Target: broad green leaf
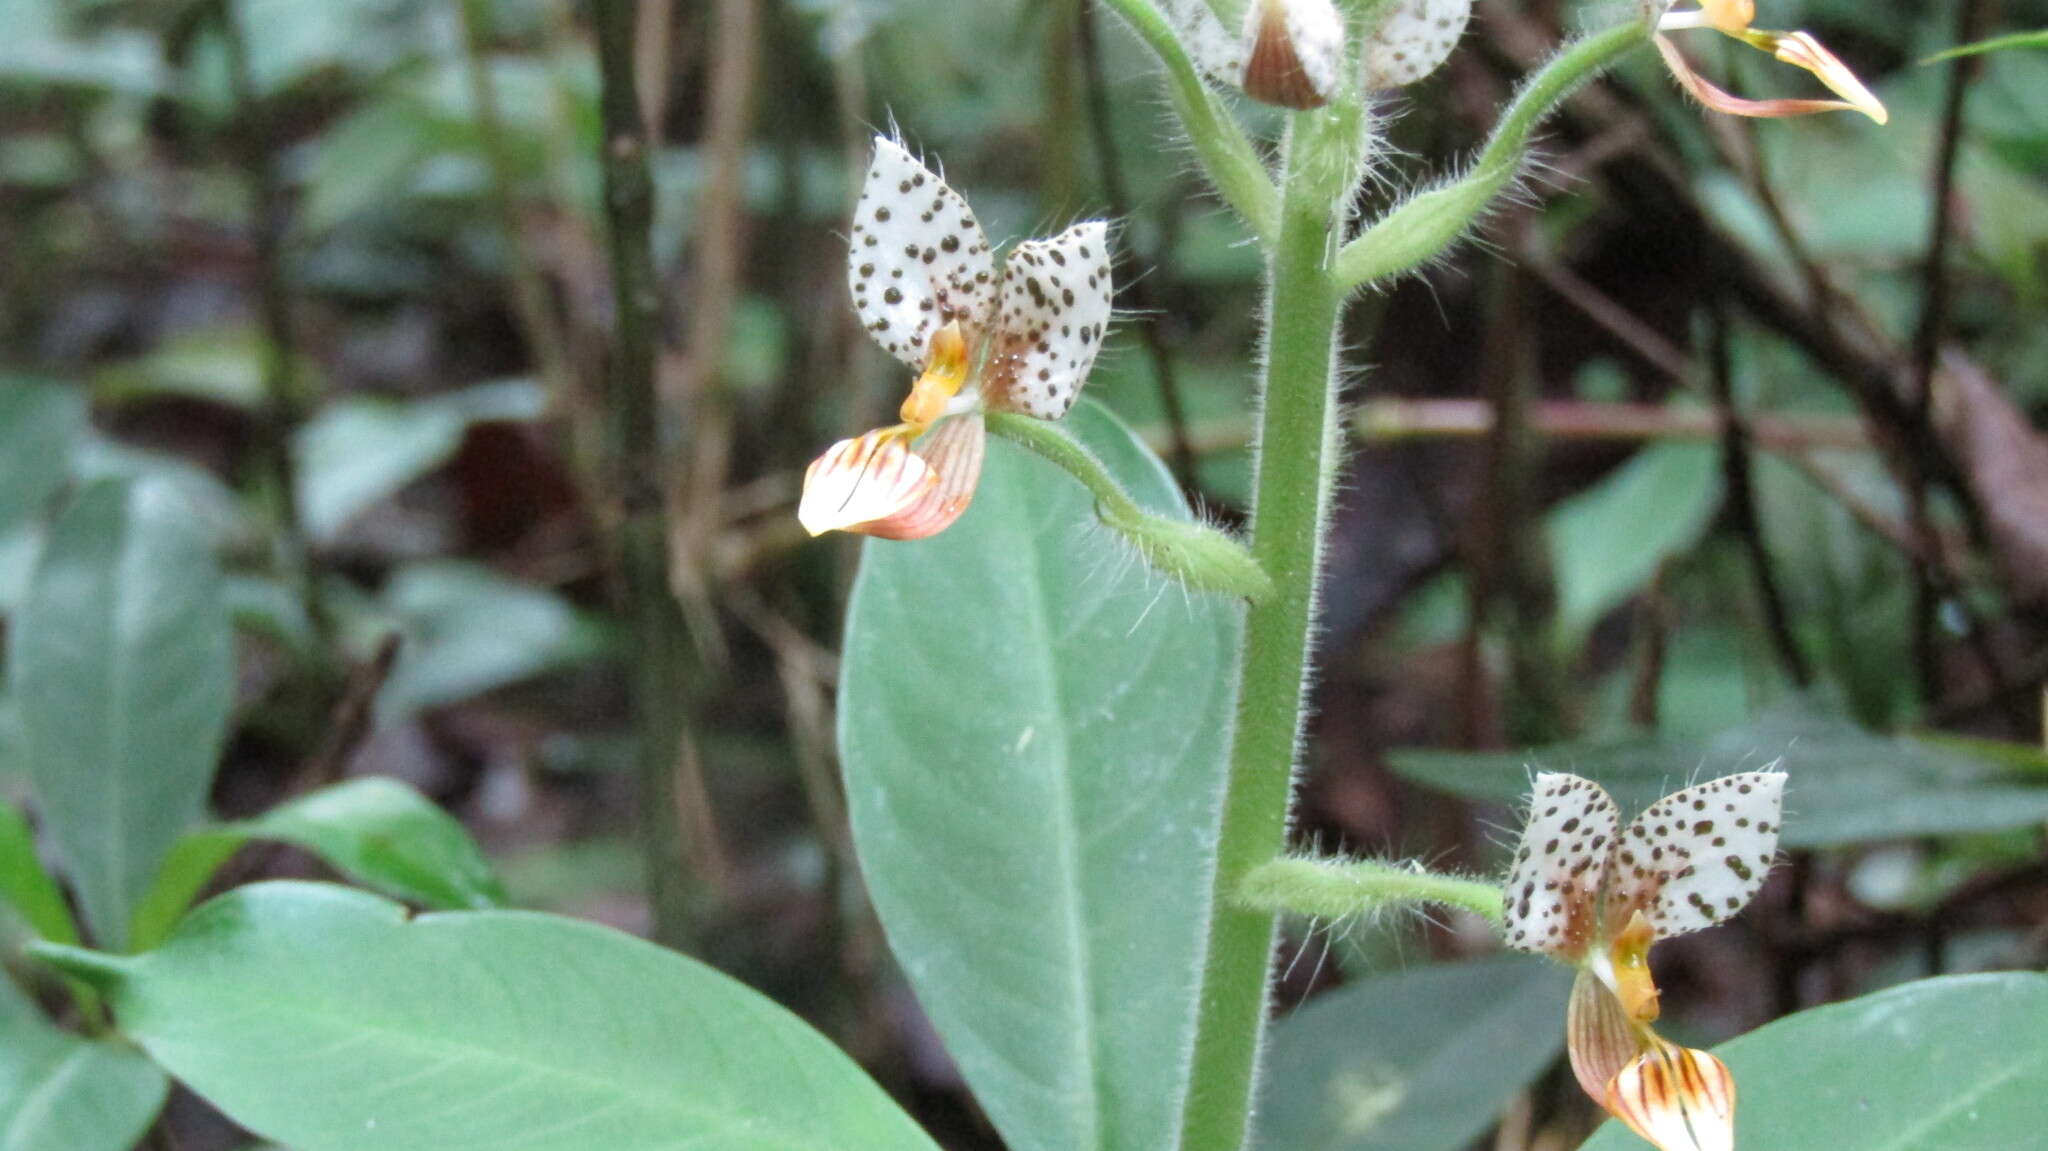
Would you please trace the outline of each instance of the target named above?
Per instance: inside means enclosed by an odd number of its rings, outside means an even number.
[[[338,784],[293,801],[253,819],[195,831],[177,843],[135,912],[133,941],[138,950],[160,942],[222,863],[250,839],[285,842],[313,853],[335,869],[387,894],[439,910],[479,909],[504,905],[504,892],[484,856],[459,822],[411,787],[389,778],[364,778]]]
[[[392,722],[419,710],[462,700],[585,660],[605,651],[610,639],[607,629],[550,591],[515,581],[479,564],[433,561],[401,570],[384,590],[383,605],[404,636],[397,663],[379,695],[376,708],[380,724]]]
[[[1563,1047],[1570,975],[1562,966],[1524,957],[1504,957],[1370,977],[1317,997],[1275,1026],[1264,1073],[1254,1148],[1276,1151],[1461,1151],[1490,1126],[1511,1095],[1539,1075]]]
[[[198,329],[178,334],[140,357],[103,368],[92,380],[95,397],[102,404],[118,404],[166,396],[181,396],[255,412],[266,400],[267,337],[254,325],[245,322]]]
[[[252,549],[269,546],[269,537],[247,513],[237,492],[204,468],[174,454],[137,447],[97,435],[85,435],[76,446],[70,463],[75,477],[80,483],[101,480],[124,480],[156,485],[171,493],[222,547],[240,543]]]
[[[526,381],[484,385],[417,401],[354,399],[332,404],[299,431],[295,439],[300,507],[308,532],[317,539],[330,539],[359,513],[442,466],[454,455],[471,425],[488,421],[528,421],[538,417],[543,404],[538,389]]]
[[[165,1100],[169,1084],[163,1073],[135,1051],[72,1035],[52,1027],[8,978],[0,974],[0,1151],[128,1151],[142,1135]]]
[[[2048,1019],[2048,977],[2031,972],[1933,978],[1790,1016],[1716,1048],[1738,1082],[1737,1146],[1748,1148],[1825,1148],[1829,1151],[2015,1151],[2042,1146],[2043,1099],[2048,1097],[2048,1044],[2042,1043],[2042,1022]],[[1646,1145],[1615,1122],[1608,1122],[1582,1151],[1638,1151]]]
[[[84,399],[76,389],[10,376],[0,376],[0,536],[39,518],[68,473],[68,459],[72,444],[85,427]]]
[[[7,788],[22,772],[21,734],[19,712],[11,696],[0,692],[0,788]],[[4,683],[0,683],[0,688],[4,688]]]
[[[197,909],[160,949],[128,958],[39,945],[38,953],[65,969],[103,985],[122,1029],[179,1079],[253,1133],[303,1151],[593,1151],[655,1151],[686,1146],[703,1151],[894,1151],[936,1147],[853,1062],[786,1010],[722,974],[673,952],[595,924],[526,912],[456,912],[411,917],[401,905],[346,887],[292,882],[242,887]]]
[[[106,482],[85,487],[54,524],[23,608],[9,631],[9,667],[20,718],[25,766],[47,834],[97,939],[109,947],[123,946],[131,909],[173,841],[200,818],[226,730],[235,677],[230,627],[221,599],[221,576],[209,542],[177,492],[161,484]]]
[[[68,476],[68,454],[86,425],[84,398],[75,389],[20,377],[0,375],[0,612],[14,606],[29,580],[38,550],[41,521],[49,502]]]
[[[993,441],[974,504],[950,530],[923,542],[868,542],[849,606],[840,702],[840,737],[852,820],[864,874],[896,955],[980,1102],[1016,1151],[1170,1147],[1180,1109],[1205,923],[1239,611],[1221,598],[1189,594],[1155,576],[1094,521],[1091,499],[1068,475],[1002,441]],[[1165,471],[1113,417],[1084,401],[1067,423],[1143,505],[1162,514],[1187,515]]]
[[[1692,780],[1754,769],[1776,759],[1789,774],[1782,842],[1786,847],[1822,847],[1873,840],[2006,829],[2048,821],[2048,788],[2014,780],[2002,764],[1973,758],[1956,750],[1871,733],[1811,700],[1795,700],[1741,726],[1703,740],[1654,736],[1555,745],[1518,753],[1472,753],[1408,750],[1391,753],[1390,761],[1401,774],[1460,794],[1512,804],[1526,796],[1530,769],[1567,770],[1603,783],[1625,810],[1638,810]]]
[[[69,909],[60,890],[41,862],[29,827],[21,812],[12,805],[0,799],[0,896],[39,937],[58,943],[77,943],[79,937]]]
[[[1549,515],[1546,526],[1551,561],[1557,582],[1559,631],[1567,646],[1574,647],[1601,617],[1644,587],[1665,558],[1687,551],[1707,528],[1720,501],[1721,485],[1714,446],[1669,442],[1644,449],[1594,487],[1560,503]]]

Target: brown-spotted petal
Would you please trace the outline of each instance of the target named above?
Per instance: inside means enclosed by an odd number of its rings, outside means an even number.
[[[1615,1077],[1644,1051],[1644,1044],[1617,997],[1595,973],[1582,968],[1576,977],[1567,1007],[1567,1052],[1575,1076],[1589,1097],[1605,1106],[1608,1087]]]
[[[981,393],[989,408],[1023,413],[1040,419],[1057,420],[1072,406],[1099,352],[1113,305],[1108,228],[1104,221],[1090,221],[1074,225],[1057,236],[1026,241],[1011,251],[1004,265],[996,324],[995,350],[982,378]]]
[[[1219,83],[1234,85],[1241,84],[1246,64],[1246,45],[1239,33],[1240,23],[1234,17],[1242,14],[1245,6],[1241,2],[1211,4],[1209,0],[1159,0],[1157,5],[1174,28],[1193,61],[1202,71]]]
[[[995,299],[994,258],[986,237],[964,200],[895,140],[879,135],[851,225],[847,270],[850,295],[864,328],[888,353],[914,368],[924,367],[929,339],[936,330],[955,320],[972,329],[984,323]]]
[[[1710,1053],[1680,1047],[1651,1035],[1648,1047],[1619,1071],[1607,1086],[1605,1104],[1608,1110],[1661,1151],[1733,1151],[1736,1090],[1732,1076],[1723,1062]]]
[[[1652,804],[1621,832],[1604,912],[1610,924],[1624,924],[1636,913],[1644,916],[1654,938],[1666,938],[1714,926],[1738,914],[1762,886],[1776,858],[1787,775],[1768,769],[1726,776],[1683,789]]]
[[[1611,854],[1619,829],[1619,811],[1599,784],[1565,773],[1540,773],[1534,781],[1529,813],[1503,893],[1505,902],[1505,942],[1513,949],[1547,954],[1575,962],[1594,941],[1599,915],[1599,899],[1609,872]]]
[[[1362,56],[1363,83],[1368,90],[1392,89],[1414,83],[1433,73],[1447,59],[1465,30],[1473,5],[1472,0],[1391,0],[1372,11],[1374,23],[1366,39]]]

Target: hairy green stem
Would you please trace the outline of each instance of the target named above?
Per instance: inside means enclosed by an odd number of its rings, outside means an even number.
[[[1322,538],[1334,463],[1336,389],[1333,374],[1341,292],[1328,274],[1340,204],[1320,181],[1288,178],[1268,274],[1262,407],[1254,494],[1252,554],[1275,583],[1274,593],[1254,603],[1247,614],[1232,749],[1223,804],[1181,1151],[1236,1151],[1245,1139],[1265,1022],[1270,961],[1278,919],[1274,911],[1241,906],[1234,897],[1247,874],[1283,850],[1301,720]],[[1310,169],[1315,159],[1300,154],[1303,137],[1316,135],[1316,113],[1295,116],[1286,160],[1290,172]]]
[[[1070,474],[1095,497],[1099,520],[1125,537],[1155,569],[1183,580],[1194,589],[1257,599],[1272,594],[1272,580],[1241,544],[1213,526],[1155,515],[1138,505],[1089,451],[1055,424],[1014,413],[990,412],[985,415],[989,432],[1030,450]]]
[[[1280,195],[1251,141],[1229,112],[1221,97],[1206,84],[1169,22],[1150,0],[1103,0],[1118,13],[1168,68],[1168,95],[1204,171],[1220,195],[1262,241],[1272,245],[1279,231]]]
[[[1346,291],[1413,270],[1432,259],[1463,235],[1519,174],[1533,133],[1545,116],[1576,89],[1648,40],[1649,27],[1638,20],[1573,41],[1527,82],[1504,113],[1472,168],[1461,179],[1409,196],[1342,249],[1335,263],[1335,280]]]
[[[1498,884],[1414,869],[1379,860],[1283,856],[1255,868],[1241,883],[1237,896],[1243,905],[1268,911],[1297,913],[1332,921],[1390,906],[1420,903],[1438,904],[1474,912],[1499,926],[1503,917],[1503,894]]]

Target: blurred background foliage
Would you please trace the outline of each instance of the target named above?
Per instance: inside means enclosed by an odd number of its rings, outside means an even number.
[[[1627,807],[1685,781],[1781,758],[1804,784],[1785,831],[1792,858],[1738,927],[1672,945],[1666,982],[1681,1034],[1716,1040],[1794,1010],[1932,972],[2048,963],[2048,760],[2038,750],[2048,636],[2048,388],[2048,52],[2020,48],[1930,68],[1918,61],[1959,41],[2048,24],[2043,0],[1764,0],[1761,25],[1812,29],[1873,84],[1894,117],[1738,123],[1689,108],[1648,53],[1568,105],[1518,200],[1443,265],[1350,311],[1352,460],[1331,548],[1301,840],[1493,871],[1528,763],[1601,775]],[[395,775],[435,797],[483,840],[515,902],[651,931],[641,860],[603,389],[609,323],[595,68],[586,15],[572,0],[0,0],[0,612],[12,627],[56,512],[100,478],[142,484],[211,533],[237,629],[235,721],[211,801],[222,818],[248,818],[340,776]],[[857,1055],[950,1147],[996,1146],[888,959],[851,860],[833,763],[837,626],[855,543],[805,540],[791,514],[804,462],[896,405],[905,377],[858,333],[843,289],[844,219],[874,131],[896,130],[943,163],[998,243],[1092,214],[1120,221],[1120,319],[1090,390],[1148,436],[1215,519],[1241,521],[1260,260],[1169,141],[1153,67],[1090,0],[642,0],[638,46],[653,138],[671,562],[689,645],[677,806],[690,950],[788,1003]],[[1492,947],[1470,923],[1305,924],[1288,942],[1282,1009],[1294,1014],[1275,1040],[1271,1145],[1458,1149],[1500,1123],[1497,1146],[1560,1146],[1592,1123],[1557,1073],[1553,973],[1511,961],[1432,968]],[[1472,149],[1520,74],[1566,31],[1624,18],[1627,3],[1487,0],[1447,69],[1385,105],[1395,182],[1360,189],[1366,215]],[[1749,54],[1692,45],[1735,88],[1776,92],[1805,79]],[[186,1150],[239,1145],[222,1121],[180,1096],[164,1126]],[[0,694],[0,783],[21,772],[18,708]],[[319,873],[309,857],[272,849],[237,875]]]

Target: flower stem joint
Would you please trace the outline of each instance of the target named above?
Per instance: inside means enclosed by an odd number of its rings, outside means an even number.
[[[1768,770],[1734,775],[1681,790],[1650,806],[1624,829],[1613,800],[1595,783],[1566,773],[1538,774],[1531,810],[1504,892],[1506,943],[1512,948],[1549,955],[1578,967],[1567,1013],[1567,1049],[1575,1075],[1589,1096],[1662,1151],[1733,1151],[1735,1084],[1725,1065],[1710,1053],[1678,1047],[1654,1033],[1660,998],[1646,958],[1656,940],[1716,925],[1737,913],[1760,889],[1776,851],[1785,774]]]

